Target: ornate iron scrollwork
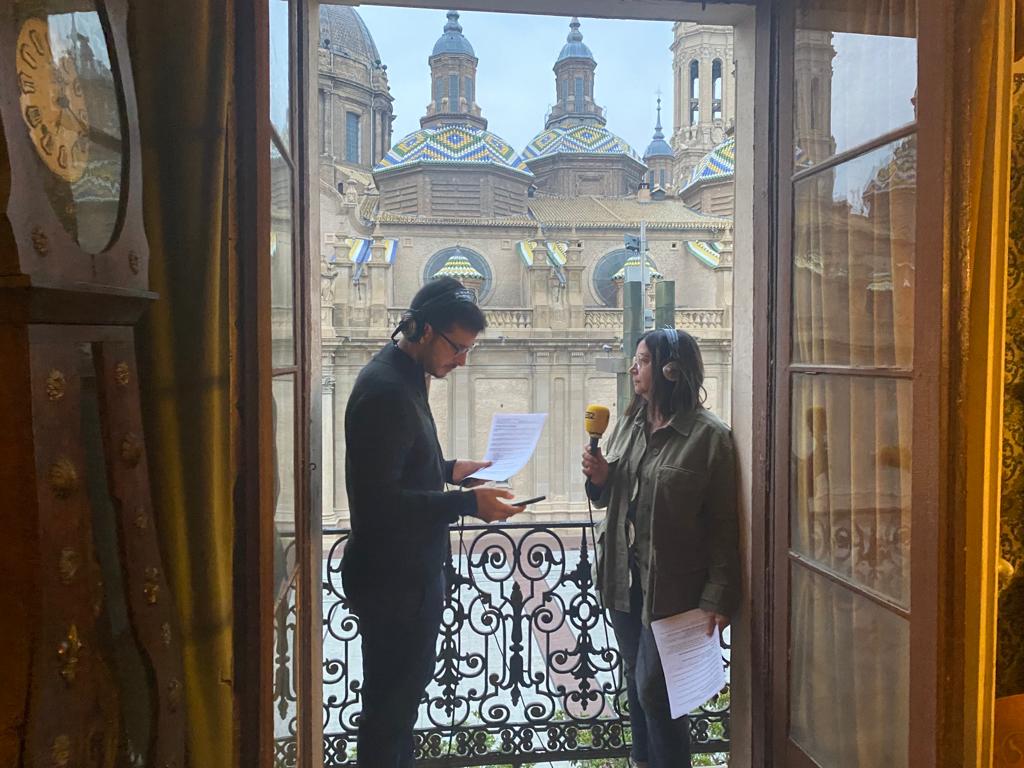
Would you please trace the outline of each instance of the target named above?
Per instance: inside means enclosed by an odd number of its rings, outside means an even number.
[[[433,681],[422,704],[415,736],[417,764],[444,766],[478,765],[490,757],[498,764],[627,756],[631,740],[621,661],[613,633],[596,594],[592,578],[591,529],[587,523],[534,524],[455,527],[446,568],[448,590],[438,642],[438,658]],[[324,766],[354,765],[357,718],[361,708],[359,619],[350,613],[341,582],[341,558],[349,532],[329,529],[324,538],[334,538],[324,566]],[[277,765],[291,765],[294,760],[294,688],[288,684],[295,614],[279,621],[277,707],[293,719],[278,726]],[[693,752],[728,752],[728,694],[724,693],[690,717]]]

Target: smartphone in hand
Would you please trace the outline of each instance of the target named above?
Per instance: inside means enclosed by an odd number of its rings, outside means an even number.
[[[535,504],[546,499],[546,496],[540,496],[521,501],[514,501],[508,502],[512,506],[526,506],[530,505]]]

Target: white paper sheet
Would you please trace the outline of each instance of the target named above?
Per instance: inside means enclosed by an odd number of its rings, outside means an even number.
[[[486,480],[505,481],[519,472],[529,461],[539,440],[547,414],[524,414],[496,413],[492,419],[489,441],[484,460],[494,462],[491,466],[478,471],[469,477]]]
[[[672,717],[677,718],[687,714],[704,704],[722,689],[726,683],[718,630],[714,631],[711,637],[706,636],[707,614],[701,610],[697,609],[652,622],[651,626],[659,652],[666,680]]]

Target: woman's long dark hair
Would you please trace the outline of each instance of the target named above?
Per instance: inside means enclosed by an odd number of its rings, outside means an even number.
[[[641,341],[645,343],[652,358],[652,389],[649,399],[663,419],[667,419],[679,412],[688,413],[702,408],[707,397],[703,387],[704,369],[701,352],[697,341],[685,331],[669,329],[656,329],[643,334],[638,341],[637,349]],[[635,394],[627,411],[631,418],[646,406],[644,399]],[[667,365],[674,380],[668,379],[664,373]]]

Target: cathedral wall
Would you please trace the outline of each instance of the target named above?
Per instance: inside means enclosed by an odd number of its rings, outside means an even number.
[[[445,217],[480,217],[483,213],[484,202],[482,198],[482,175],[459,172],[448,174],[433,173],[426,176],[426,200],[429,207],[429,215]]]
[[[424,212],[421,209],[422,202],[426,197],[428,188],[427,183],[422,174],[414,173],[395,173],[378,179],[377,184],[380,191],[380,206],[381,210],[399,214],[413,215]]]
[[[394,306],[407,307],[414,294],[423,285],[425,267],[430,258],[440,251],[455,245],[480,253],[492,273],[492,284],[483,301],[487,307],[521,307],[527,305],[525,292],[524,265],[514,249],[517,241],[533,236],[533,232],[518,228],[490,228],[435,225],[428,227],[403,227],[399,225],[380,226],[377,232],[378,237],[398,237],[399,251],[392,271]]]
[[[472,354],[468,365],[430,383],[430,402],[444,454],[450,458],[479,458],[485,453],[492,414],[503,412],[544,412],[548,417],[532,462],[510,482],[517,497],[546,494],[547,500],[526,512],[522,521],[537,519],[585,519],[587,506],[578,461],[586,440],[583,428],[583,413],[588,403],[606,404],[611,410],[613,423],[616,416],[616,381],[613,375],[596,371],[596,359],[607,356],[599,341],[502,340],[484,337],[479,348]],[[383,345],[384,341],[354,341],[335,348],[325,363],[325,418],[331,417],[334,440],[323,458],[334,467],[334,488],[324,488],[326,522],[344,525],[349,518],[345,481],[344,409],[356,376],[372,355]],[[726,340],[700,340],[706,371],[707,406],[728,422],[729,408],[731,344]]]
[[[517,497],[545,494],[548,500],[527,511],[522,519],[585,519],[587,506],[578,461],[586,440],[583,428],[583,414],[588,402],[608,404],[615,419],[616,383],[613,375],[596,372],[596,358],[607,355],[596,342],[559,343],[520,341],[503,342],[487,338],[471,356],[469,365],[430,383],[430,402],[444,454],[450,458],[481,458],[486,448],[492,414],[502,412],[543,412],[549,414],[533,460],[523,472],[510,480]],[[325,489],[325,522],[345,525],[349,517],[345,481],[344,408],[357,374],[383,342],[355,342],[341,345],[325,363],[325,414],[332,415],[333,445],[324,458],[334,466],[334,487]]]
[[[560,155],[530,162],[530,167],[536,175],[535,183],[538,189],[549,194],[564,196],[575,196],[588,195],[610,197],[619,197],[634,194],[639,186],[644,168],[637,163],[623,156],[590,157],[584,156]]]

